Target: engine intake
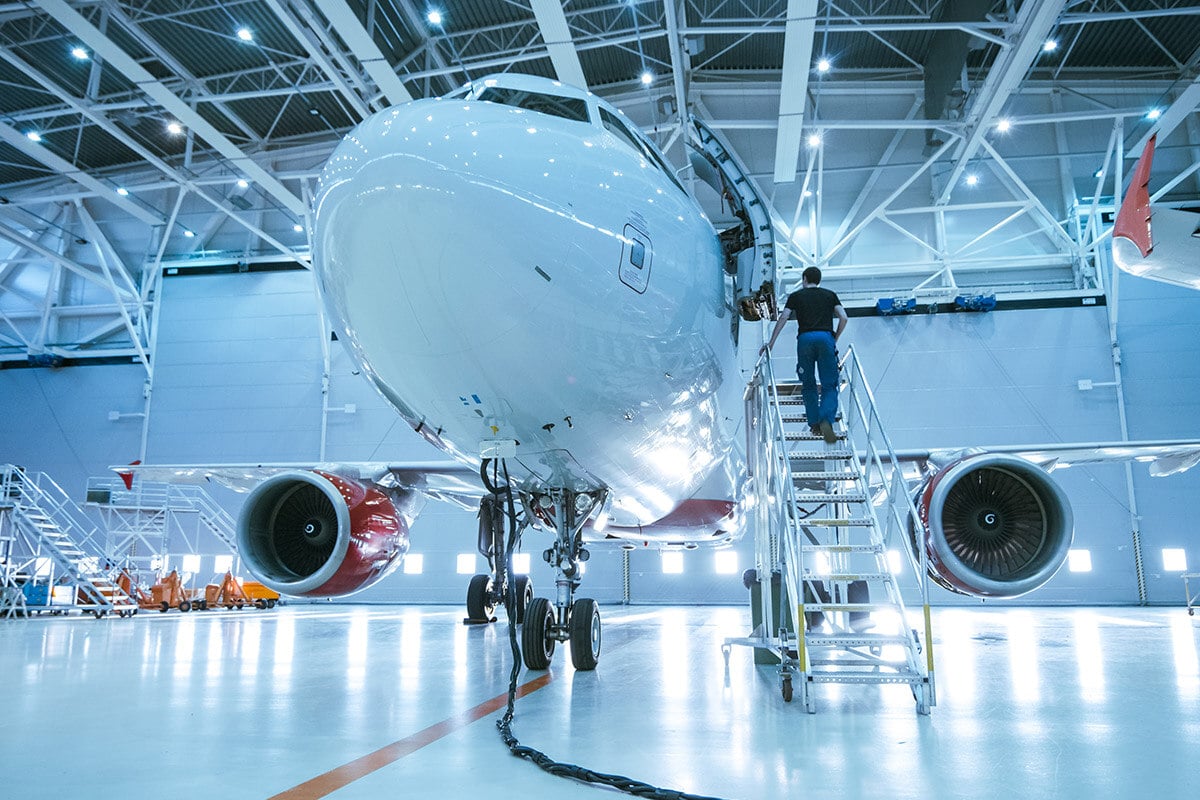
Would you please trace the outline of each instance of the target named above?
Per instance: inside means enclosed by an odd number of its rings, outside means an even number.
[[[916,503],[932,579],[944,588],[967,595],[986,597],[1014,597],[1030,592],[1047,582],[1065,561],[1073,538],[1073,517],[1066,495],[1044,470],[1016,456],[992,453],[967,457],[954,462],[927,479],[917,491]],[[918,542],[916,525],[909,525],[915,551]]]
[[[325,472],[292,471],[276,475],[256,487],[247,498],[239,518],[237,535],[240,555],[254,576],[280,593],[296,596],[323,597],[349,594],[368,587],[390,573],[399,564],[408,549],[408,530],[413,516],[398,511],[392,497],[373,484]]]

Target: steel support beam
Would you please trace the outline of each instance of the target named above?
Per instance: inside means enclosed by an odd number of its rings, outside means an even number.
[[[0,139],[30,157],[53,169],[56,173],[72,180],[90,190],[97,196],[113,204],[126,213],[151,226],[161,225],[165,222],[162,217],[148,210],[129,197],[119,195],[116,191],[116,186],[107,185],[49,150],[43,145],[34,142],[18,131],[0,122]]]
[[[406,88],[365,28],[344,0],[316,0],[316,5],[331,24],[390,104],[395,105],[412,101],[413,97]]]
[[[1042,50],[1042,46],[1066,5],[1066,0],[1044,0],[1023,3],[1013,26],[1011,36],[1016,46],[1001,51],[997,56],[972,107],[968,117],[969,133],[956,152],[954,165],[938,200],[938,204],[946,204],[967,165],[978,151],[984,138],[991,130],[993,124],[1010,97],[1015,91]]]
[[[541,33],[559,81],[586,90],[587,84],[574,44],[573,38],[565,16],[563,7],[559,0],[530,0]]]
[[[296,217],[303,218],[306,211],[301,200],[253,160],[195,110],[169,89],[122,49],[63,0],[37,0],[40,6],[93,50],[96,55],[124,75],[175,117],[181,123],[210,145],[236,168],[278,201]]]
[[[808,78],[812,65],[813,42],[818,4],[817,0],[788,0],[779,106],[778,130],[774,166],[774,183],[789,183],[795,180],[803,131],[804,114],[807,97]]]

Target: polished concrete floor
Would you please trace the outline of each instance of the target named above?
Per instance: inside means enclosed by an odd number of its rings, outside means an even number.
[[[945,609],[934,613],[938,701],[930,717],[918,717],[906,686],[819,687],[815,715],[781,701],[776,669],[753,665],[752,650],[735,648],[726,674],[720,644],[746,632],[747,610],[727,607],[602,607],[606,624],[601,666],[593,673],[575,673],[561,648],[550,672],[520,675],[531,691],[517,703],[516,735],[554,758],[680,790],[725,798],[1194,798],[1200,790],[1200,621],[1179,608]],[[506,691],[510,658],[505,625],[464,628],[460,608],[324,605],[235,612],[145,613],[128,620],[69,617],[0,621],[0,798],[123,796],[189,798],[411,798],[522,797],[595,798],[620,796],[551,776],[508,754],[496,733],[494,701]]]

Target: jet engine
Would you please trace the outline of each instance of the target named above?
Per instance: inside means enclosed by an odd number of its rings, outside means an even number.
[[[1040,587],[1056,573],[1067,556],[1073,537],[1073,516],[1064,492],[1042,468],[1015,456],[991,453],[964,457],[927,478],[918,489],[915,500],[921,528],[909,523],[915,551],[921,537],[928,555],[930,576],[941,586],[957,593],[983,597],[1016,597]]]
[[[251,491],[239,516],[237,535],[240,556],[257,578],[280,593],[296,596],[321,597],[350,594],[374,584],[398,566],[409,547],[409,528],[422,496],[381,487],[376,484],[321,471],[289,471],[270,478]]]

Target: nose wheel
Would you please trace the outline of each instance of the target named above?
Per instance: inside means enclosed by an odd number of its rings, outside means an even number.
[[[598,605],[594,599],[587,598],[575,600],[571,606],[566,624],[558,624],[554,605],[546,598],[534,598],[528,607],[522,630],[522,650],[524,665],[531,670],[546,670],[551,662],[558,641],[569,641],[572,663],[577,671],[590,671],[596,669],[601,651],[602,627]]]

